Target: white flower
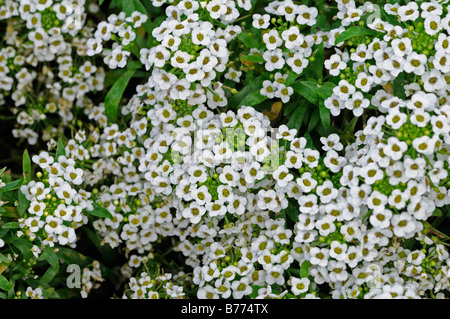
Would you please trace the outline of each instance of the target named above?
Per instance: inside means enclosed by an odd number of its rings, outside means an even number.
[[[175,52],[175,54],[171,57],[170,61],[172,66],[178,68],[183,69],[187,67],[191,57],[188,53],[180,50],[179,50]]]
[[[262,14],[264,15],[258,14],[253,14],[252,17],[252,26],[257,29],[266,29],[270,24],[270,15],[268,14]]]
[[[299,295],[309,290],[310,280],[306,277],[300,279],[300,278],[293,277],[291,280],[292,292],[295,295]]]
[[[49,167],[54,161],[54,157],[50,156],[48,152],[44,151],[43,151],[38,154],[40,155],[33,155],[32,157],[32,161],[37,164],[43,169],[45,169]]]
[[[324,65],[324,67],[328,70],[329,70],[330,75],[334,76],[338,76],[339,75],[341,71],[345,69],[347,65],[343,60],[342,62],[342,57],[338,54],[333,54],[329,59],[325,60]]]
[[[393,231],[396,236],[401,237],[409,238],[413,235],[416,230],[416,224],[413,218],[409,213],[405,212],[401,213],[402,214],[392,216],[391,223],[394,228]]]
[[[316,22],[316,18],[318,14],[318,12],[317,8],[313,7],[308,7],[304,5],[299,5],[298,8],[298,15],[296,21],[300,24],[305,24],[309,26],[313,26]]]
[[[265,69],[270,72],[276,69],[282,69],[285,63],[281,49],[277,48],[273,50],[271,50],[265,51],[263,55],[264,60],[266,61],[265,65]]]
[[[301,74],[306,67],[308,66],[309,62],[310,61],[306,59],[303,54],[299,52],[295,52],[293,56],[288,58],[286,62],[289,65],[293,72],[298,73],[296,74]]]
[[[431,14],[426,17],[424,22],[425,30],[426,33],[432,36],[437,34],[438,33],[442,30],[442,25],[440,16],[435,14]]]
[[[298,27],[294,26],[293,26],[288,29],[282,32],[282,39],[284,40],[284,44],[287,49],[292,50],[300,46],[303,42],[303,36],[300,32]]]
[[[293,175],[289,173],[289,171],[288,167],[284,165],[280,165],[273,173],[273,177],[277,182],[277,184],[281,187],[286,187],[289,181],[293,180]]]
[[[283,41],[279,34],[277,30],[271,30],[267,33],[264,33],[263,37],[263,41],[265,44],[267,49],[272,51],[283,44]]]

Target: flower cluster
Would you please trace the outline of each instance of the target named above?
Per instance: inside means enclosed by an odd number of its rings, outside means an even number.
[[[178,274],[174,277],[171,273],[165,274],[161,274],[153,277],[146,272],[142,272],[136,277],[131,277],[128,282],[129,289],[127,289],[122,297],[124,299],[158,299],[162,298],[179,299],[184,299],[185,295],[183,286],[177,285],[172,282],[172,279],[176,281],[186,279],[184,274]]]
[[[35,180],[28,181],[20,188],[29,204],[16,233],[33,241],[32,254],[39,257],[55,245],[76,247],[76,228],[91,226],[100,239],[97,246],[120,252],[126,257],[120,271],[128,283],[122,297],[141,299],[172,298],[358,298],[447,298],[450,284],[449,236],[436,228],[447,212],[450,201],[450,149],[449,68],[450,14],[446,6],[432,0],[380,6],[369,1],[360,6],[353,0],[338,0],[334,21],[324,21],[318,9],[286,0],[269,2],[262,13],[253,11],[251,0],[172,1],[152,0],[153,7],[163,7],[165,14],[154,26],[147,42],[140,34],[152,27],[147,15],[137,9],[110,15],[92,30],[62,31],[74,37],[83,33],[85,54],[94,59],[101,57],[106,67],[117,72],[141,72],[132,83],[125,99],[116,98],[122,116],[114,120],[114,105],[109,98],[85,109],[91,127],[72,127],[72,136],[60,144],[31,158],[40,169]],[[60,7],[49,0],[30,5],[30,12],[60,15]],[[83,277],[103,281],[98,263]],[[42,297],[42,290],[30,288],[25,295],[37,298]],[[80,70],[95,72],[95,65],[86,60]],[[93,285],[87,279],[81,296],[86,297]],[[337,122],[346,127],[332,129]]]
[[[86,1],[57,0],[33,1],[27,0],[13,1],[2,1],[0,7],[0,21],[8,21],[4,42],[0,50],[0,104],[5,113],[10,111],[17,122],[17,127],[12,132],[15,137],[24,140],[31,145],[35,144],[40,140],[49,141],[56,136],[58,132],[65,129],[74,118],[80,119],[83,113],[79,110],[87,107],[92,103],[88,97],[89,93],[103,90],[103,86],[105,75],[102,67],[97,67],[95,61],[86,57],[86,43],[92,31],[86,24]]]
[[[33,180],[21,187],[21,191],[30,202],[25,216],[19,219],[21,229],[20,233],[26,236],[32,241],[37,241],[40,245],[53,247],[55,244],[62,245],[74,245],[77,239],[75,231],[77,228],[87,223],[87,217],[82,210],[87,209],[93,209],[86,200],[90,197],[90,193],[82,190],[79,186],[83,181],[83,169],[75,167],[75,161],[62,155],[57,158],[57,160],[46,151],[32,157],[32,161],[38,165],[44,172],[37,172],[38,181]]]

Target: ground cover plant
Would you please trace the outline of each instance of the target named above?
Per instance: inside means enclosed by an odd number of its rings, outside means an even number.
[[[446,1],[384,1],[152,0],[0,0],[0,113],[3,152],[0,176],[0,297],[5,299],[48,298],[212,299],[309,298],[337,299],[404,298],[442,299],[449,297],[450,195],[450,15]]]

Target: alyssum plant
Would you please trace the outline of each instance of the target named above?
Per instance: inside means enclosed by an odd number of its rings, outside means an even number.
[[[0,1],[0,15],[7,30],[0,53],[1,96],[19,125],[14,134],[42,147],[39,153],[23,156],[23,174],[17,178],[2,170],[1,205],[0,298],[72,298],[104,290],[109,298],[359,298],[448,298],[450,285],[449,230],[450,80],[450,15],[445,2],[336,1],[174,0],[93,2],[89,1]],[[67,288],[65,270],[70,263],[84,267],[81,288]],[[118,283],[113,291],[104,289],[108,282]],[[96,249],[86,251],[86,242]]]

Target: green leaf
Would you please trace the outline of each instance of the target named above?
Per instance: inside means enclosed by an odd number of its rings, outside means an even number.
[[[306,86],[306,81],[296,81],[298,82],[294,82],[291,86],[294,90],[296,92],[305,98],[314,105],[316,105],[318,101],[318,96],[316,91],[312,90],[307,84]],[[315,84],[314,82],[311,83]]]
[[[56,160],[60,157],[58,156],[65,156],[65,144],[62,138],[59,138],[57,143],[57,147],[55,156],[55,160]]]
[[[326,108],[323,100],[320,100],[319,103],[319,112],[320,118],[322,123],[325,128],[326,129],[330,128],[331,124],[330,111],[328,108]]]
[[[310,118],[307,130],[309,132],[313,130],[320,121],[320,113],[318,109],[315,109]]]
[[[32,254],[31,249],[33,245],[30,241],[24,238],[17,238],[11,242],[12,245],[18,249],[19,249],[23,256],[27,259],[32,257]]]
[[[119,104],[123,94],[130,80],[133,76],[137,69],[130,69],[125,72],[122,77],[118,78],[116,82],[113,85],[108,93],[105,98],[105,113],[107,117],[109,123],[113,123],[117,122]]]
[[[376,36],[380,33],[379,32],[374,30],[363,27],[358,26],[354,26],[349,28],[345,31],[338,35],[338,36],[335,41],[336,45],[344,41],[353,37],[368,35]]]
[[[7,183],[6,184],[5,186],[0,189],[0,193],[3,192],[12,191],[18,189],[22,186],[24,182],[24,178],[23,177],[18,180]]]
[[[140,0],[134,0],[131,2],[133,2],[135,10],[141,13],[148,15],[148,13],[145,7],[141,2]],[[128,1],[130,0],[126,0]]]
[[[40,279],[43,283],[48,283],[55,277],[59,270],[59,261],[57,255],[52,250],[46,260],[50,265],[50,266],[44,274]]]
[[[0,253],[0,262],[3,264],[10,264],[11,261],[4,255]]]
[[[2,227],[2,228],[11,229],[19,228],[20,226],[19,227],[19,222],[11,222],[4,224]]]
[[[126,69],[131,70],[136,70],[140,68],[141,68],[142,64],[140,61],[129,61],[127,64]]]
[[[262,76],[260,76],[246,86],[238,93],[233,96],[229,99],[229,109],[236,109],[240,106],[245,105],[250,106],[254,106],[262,102],[268,98],[261,95],[260,90],[262,86],[263,81],[267,79]]]
[[[309,133],[310,132],[305,132],[303,136],[307,141],[306,147],[308,148],[315,149],[313,141]]]
[[[288,206],[286,209],[286,215],[294,222],[298,222],[299,220],[298,215],[299,217],[299,210],[293,205],[289,202]]]
[[[289,127],[289,129],[296,129],[298,130],[302,126],[303,120],[305,116],[308,112],[306,112],[307,109],[305,105],[298,105],[294,111],[289,117],[289,121],[285,125]]]
[[[247,61],[258,63],[262,63],[266,61],[264,59],[261,55],[257,55],[253,54],[254,55],[245,55],[241,57],[242,60]]]
[[[89,214],[97,217],[104,218],[108,218],[113,219],[113,217],[109,211],[105,208],[94,203],[94,205],[93,203],[94,209],[91,211],[85,211]]]
[[[23,168],[23,172],[25,180],[30,180],[31,178],[31,160],[27,150],[25,150],[23,154],[23,158],[22,162]]]
[[[250,33],[246,32],[242,32],[237,35],[237,38],[248,48],[255,48],[260,49],[264,46],[261,40],[261,34],[259,30],[255,29],[257,31]]]
[[[319,98],[325,99],[332,95],[335,84],[331,83],[332,82],[327,82],[321,85],[313,81],[295,81],[291,86],[297,93],[304,97],[314,105],[318,105]]]
[[[303,278],[308,277],[309,273],[309,261],[305,260],[302,264],[300,270],[300,278]]]
[[[102,5],[104,1],[105,0],[99,0],[99,5]]]
[[[295,72],[290,72],[286,78],[285,83],[286,86],[288,86],[296,80],[300,75]]]
[[[317,86],[319,96],[323,99],[327,99],[329,97],[333,94],[333,90],[335,86],[337,85],[332,82],[325,82],[324,84],[320,85]]]
[[[22,216],[28,208],[30,204],[30,202],[26,197],[20,190],[18,193],[18,201],[19,203],[17,211]]]
[[[0,275],[0,288],[6,291],[7,291],[13,288],[14,286],[13,284],[8,281],[8,279],[2,275]]]
[[[254,299],[254,298],[258,297],[258,290],[264,287],[257,285],[253,285],[251,286],[252,290],[252,293],[250,294],[250,298]]]
[[[119,1],[119,7],[125,12],[127,16],[130,16],[133,11],[135,11],[134,1],[126,0],[123,0]]]
[[[85,267],[91,263],[92,263],[93,259],[85,256],[79,252],[73,249],[66,247],[59,247],[59,250],[58,255],[61,259],[63,261],[68,264],[76,264],[80,266],[81,267]]]
[[[46,246],[43,251],[40,255],[37,260],[40,261],[47,260],[51,254],[52,255],[55,254],[52,248],[48,246]]]
[[[323,79],[323,75],[324,57],[324,46],[323,41],[319,46],[315,54],[315,59],[313,63],[312,61],[312,67],[314,72],[318,79]]]
[[[393,87],[394,95],[401,99],[405,100],[406,98],[405,88],[404,84],[405,79],[404,78],[404,73],[402,72],[394,79],[393,83]]]

